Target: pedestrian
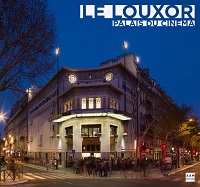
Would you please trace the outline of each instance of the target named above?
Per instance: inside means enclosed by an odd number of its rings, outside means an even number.
[[[101,176],[103,176],[104,166],[104,162],[103,159],[100,163],[100,165],[99,176],[103,177]]]
[[[48,171],[49,168],[49,161],[47,157],[46,162],[46,167]]]
[[[107,161],[104,161],[103,165],[104,164],[103,170],[104,172],[104,176],[107,177],[108,165]]]
[[[58,163],[56,159],[54,161],[54,166],[57,170],[58,168]]]

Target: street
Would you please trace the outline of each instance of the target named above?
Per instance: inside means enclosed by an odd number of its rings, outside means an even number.
[[[83,186],[91,187],[95,186],[96,187],[100,187],[104,186],[109,187],[120,187],[124,186],[129,187],[156,187],[188,187],[192,186],[193,187],[200,186],[200,164],[196,165],[173,174],[168,177],[156,178],[143,177],[141,178],[124,178],[124,175],[118,177],[114,175],[111,177],[102,177],[90,176],[77,175],[77,174],[55,170],[46,171],[44,167],[42,171],[41,169],[33,168],[25,166],[24,169],[24,178],[28,179],[28,182],[21,184],[14,185],[16,186],[25,187],[33,187],[35,186],[40,187],[45,186],[52,187],[56,186],[62,187],[66,186],[77,187],[85,187]],[[196,181],[191,183],[185,182],[185,174],[189,172],[195,173],[195,177]]]

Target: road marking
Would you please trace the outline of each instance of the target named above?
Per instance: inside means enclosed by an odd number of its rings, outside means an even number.
[[[24,178],[28,180],[33,180],[36,179],[27,175],[25,175]]]
[[[68,182],[63,182],[66,184],[72,184],[74,183]]]
[[[171,180],[177,182],[181,180],[181,178],[175,178]]]
[[[93,177],[88,177],[76,175],[75,176],[73,175],[68,175],[65,173],[26,173],[25,175],[24,173],[24,178],[31,180],[40,179],[40,180],[49,179],[87,179],[85,178],[92,179],[97,179]]]
[[[46,179],[35,174],[29,173],[25,174],[27,175],[38,179]]]

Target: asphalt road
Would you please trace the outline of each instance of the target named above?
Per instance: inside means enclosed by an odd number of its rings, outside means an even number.
[[[198,183],[193,183],[179,182],[181,181],[176,182],[168,180],[169,181],[151,180],[147,179],[143,180],[137,179],[120,179],[112,180],[114,179],[103,180],[79,179],[63,179],[61,180],[49,180],[35,181],[31,181],[27,183],[18,185],[18,186],[29,187],[35,187],[33,186],[40,187],[64,187],[68,186],[73,187],[118,187],[125,187],[123,186],[130,187],[191,187],[189,186],[194,187],[200,186]]]
[[[57,172],[48,172],[44,170],[39,170],[34,168],[24,167],[24,176],[26,177],[30,177],[30,179],[27,183],[14,185],[20,187],[69,187],[124,187],[191,187],[200,187],[200,164],[199,164],[192,167],[174,174],[169,176],[168,178],[155,178],[157,179],[149,178],[141,178],[135,179],[117,178],[101,177],[97,178],[80,176],[81,175],[70,174]],[[192,182],[192,183],[185,182],[185,176],[186,172],[190,172],[195,173],[196,182]]]

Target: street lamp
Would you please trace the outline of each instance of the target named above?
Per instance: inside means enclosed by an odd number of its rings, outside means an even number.
[[[59,57],[58,59],[60,52],[60,48],[58,46],[55,50],[55,52],[57,59],[56,58],[57,62],[57,73],[59,69]]]
[[[136,63],[139,64],[140,60],[139,56],[136,56]]]
[[[1,171],[2,159],[2,155],[1,157],[2,151],[2,145],[1,147],[2,142],[1,137],[1,131],[0,133],[0,160],[1,158],[0,163],[0,182],[1,180]],[[4,123],[5,118],[5,114],[1,112],[0,115],[0,122],[3,121]]]
[[[128,47],[128,45],[127,41],[123,41],[124,56],[124,110],[126,113],[126,50]]]
[[[57,64],[57,115],[59,115],[59,73],[58,75],[59,69],[59,59],[60,49],[58,46],[55,51]],[[59,134],[59,123],[57,123],[57,134]]]
[[[56,55],[57,67],[57,116],[59,113],[59,77],[58,73],[59,69],[59,59],[60,49],[58,46],[55,51]]]

